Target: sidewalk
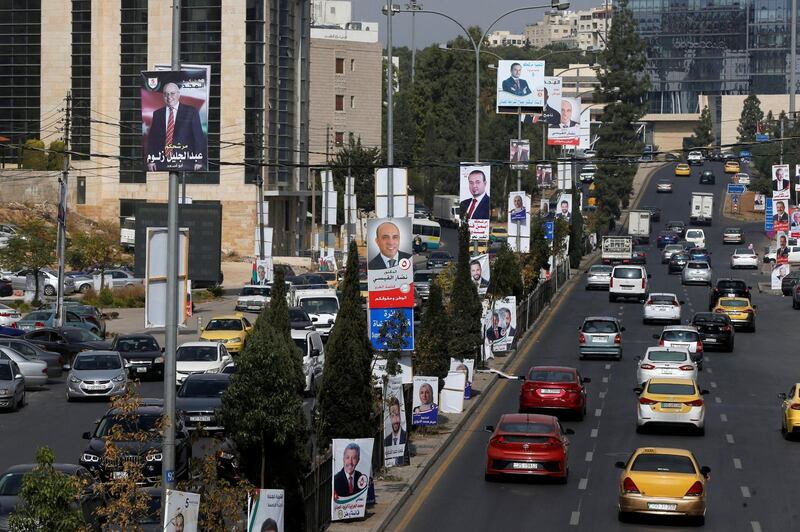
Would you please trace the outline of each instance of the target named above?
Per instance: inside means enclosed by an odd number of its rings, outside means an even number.
[[[328,526],[329,531],[354,532],[381,531],[386,530],[405,502],[422,482],[424,475],[448,449],[452,441],[472,418],[499,378],[492,374],[475,372],[472,385],[473,398],[465,402],[465,410],[460,414],[440,414],[438,426],[424,434],[416,431],[410,434],[411,466],[387,468],[375,476],[376,504],[367,508],[366,516],[363,520],[347,522],[333,522]],[[600,247],[596,251],[584,257],[578,269],[573,269],[570,279],[558,290],[551,303],[528,330],[526,335],[519,340],[519,350],[487,361],[487,368],[496,369],[504,372],[516,362],[518,351],[526,352],[535,342],[549,320],[553,310],[572,289],[582,281],[581,273],[596,261]],[[643,191],[651,176],[659,169],[659,165],[638,171],[633,181],[633,197],[630,204],[632,210],[637,207]],[[624,211],[617,226],[622,227],[627,221],[628,212]]]

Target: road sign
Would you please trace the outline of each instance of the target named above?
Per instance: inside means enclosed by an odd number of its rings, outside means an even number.
[[[544,224],[545,234],[546,240],[553,240],[554,236],[554,222],[552,221],[545,221]]]
[[[765,142],[769,141],[769,135],[767,134],[761,133],[757,133],[755,136],[755,140],[758,142]]]
[[[746,190],[746,185],[741,184],[727,183],[727,194],[743,194]]]

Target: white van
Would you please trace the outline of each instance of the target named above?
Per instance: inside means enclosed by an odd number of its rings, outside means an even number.
[[[704,230],[700,229],[687,229],[684,237],[686,241],[692,243],[695,247],[699,248],[704,249],[706,244]]]
[[[633,265],[618,265],[613,267],[609,284],[609,301],[614,302],[619,298],[635,298],[644,304],[648,290],[648,279],[650,276],[647,272],[645,266]]]
[[[301,330],[291,329],[291,335],[292,339],[295,344],[302,353],[303,357],[302,361],[306,384],[305,383],[305,392],[313,392],[320,381],[324,365],[325,356],[323,343],[319,333],[315,331]]]

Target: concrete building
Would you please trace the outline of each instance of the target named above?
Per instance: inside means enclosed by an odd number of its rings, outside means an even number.
[[[572,11],[558,11],[554,10],[545,12],[542,20],[526,26],[525,31],[527,40],[530,45],[536,48],[540,48],[550,44],[563,43],[568,47],[573,48],[577,46],[576,35],[576,13]]]
[[[3,3],[0,12],[0,37],[0,135],[11,139],[1,155],[16,164],[17,148],[28,138],[41,138],[47,143],[62,135],[66,91],[71,90],[73,99],[72,162],[69,196],[70,208],[93,218],[115,219],[134,214],[137,203],[167,201],[167,173],[144,173],[141,141],[140,72],[171,63],[172,2],[145,0],[94,1],[90,0],[21,0]],[[195,203],[220,203],[222,210],[222,250],[252,255],[258,193],[255,182],[262,174],[269,208],[268,224],[275,229],[274,254],[295,254],[305,248],[304,238],[308,197],[307,162],[308,73],[301,58],[308,56],[310,4],[308,0],[203,0],[182,1],[181,60],[186,64],[211,65],[211,83],[208,110],[209,172],[185,172],[187,196]]]
[[[604,6],[576,12],[577,18],[575,26],[575,37],[578,48],[585,51],[593,51],[605,49],[605,44],[604,39],[611,24],[612,10],[609,2],[608,7]]]
[[[507,46],[525,47],[528,43],[527,36],[523,34],[513,34],[509,31],[503,30],[498,30],[490,34],[487,38],[490,47]]]

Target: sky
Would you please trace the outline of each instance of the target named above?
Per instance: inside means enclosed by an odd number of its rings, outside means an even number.
[[[501,14],[516,8],[547,4],[548,0],[457,0],[417,0],[424,8],[445,13],[453,17],[466,27],[478,25],[483,29]],[[414,17],[416,32],[415,40],[417,48],[422,48],[434,43],[445,43],[459,35],[463,35],[463,31],[454,23],[441,16],[433,14],[419,14]],[[352,0],[353,17],[355,21],[376,21],[380,23],[380,41],[386,43],[386,18],[381,12],[381,8],[387,4],[384,0]],[[508,30],[514,33],[524,33],[524,26],[542,20],[543,10],[530,10],[530,11],[513,14],[500,20],[491,30]],[[399,13],[393,18],[393,43],[397,46],[411,46],[411,14]],[[603,5],[603,0],[573,0],[570,10],[580,10]],[[404,10],[410,0],[392,0]]]

